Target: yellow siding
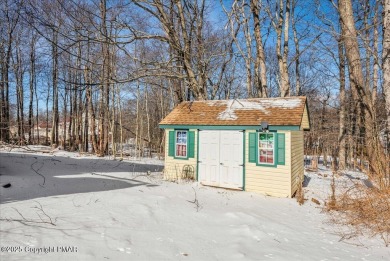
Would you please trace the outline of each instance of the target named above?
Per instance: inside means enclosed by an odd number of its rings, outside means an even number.
[[[258,166],[254,163],[248,163],[249,133],[254,131],[245,131],[245,190],[272,196],[281,197],[291,197],[296,191],[299,182],[303,181],[303,172],[304,168],[303,161],[303,131],[278,131],[278,133],[285,133],[285,165],[279,165],[276,167],[268,167]],[[166,129],[165,132],[166,137],[165,144],[165,159],[164,178],[168,180],[175,180],[182,179],[183,169],[186,166],[190,166],[194,173],[194,178],[196,178],[197,156],[198,143],[197,137],[198,133],[197,130],[190,130],[195,132],[195,158],[191,158],[187,160],[176,159],[168,156],[169,140],[168,142],[169,132],[174,129]]]
[[[303,182],[304,174],[304,161],[303,163],[304,155],[304,147],[303,149],[304,143],[303,132],[301,131],[292,131],[291,134],[291,149],[292,147],[291,154],[292,158],[291,162],[292,168],[291,191],[291,195],[293,195],[297,190],[299,182]]]
[[[301,129],[310,129],[309,118],[307,108],[307,106],[305,106],[302,119],[301,125]]]
[[[245,156],[245,190],[273,196],[282,197],[291,197],[291,135],[289,131],[278,131],[278,133],[285,133],[285,140],[286,144],[285,149],[285,165],[279,165],[276,167],[269,167],[257,166],[256,163],[249,163],[248,159],[249,138],[249,132],[256,132],[254,131],[248,131],[245,135],[245,149],[246,147]]]
[[[197,159],[196,161],[197,153],[197,138],[198,132],[195,130],[189,130],[195,132],[195,150],[194,152],[195,158],[183,159],[176,159],[173,157],[168,156],[169,144],[169,131],[173,131],[173,129],[166,129],[165,132],[165,161],[164,174],[164,178],[168,180],[175,180],[182,179],[183,177],[183,168],[185,167],[188,168],[189,166],[192,171],[193,169],[194,180],[196,177],[196,171]]]

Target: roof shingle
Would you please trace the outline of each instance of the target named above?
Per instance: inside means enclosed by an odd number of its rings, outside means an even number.
[[[159,123],[162,125],[224,125],[222,126],[232,125],[236,126],[243,125],[247,126],[254,125],[260,125],[264,120],[270,125],[280,126],[287,125],[300,126],[306,104],[306,97],[271,98],[236,99],[232,100],[215,100],[199,101],[183,102],[180,104]]]

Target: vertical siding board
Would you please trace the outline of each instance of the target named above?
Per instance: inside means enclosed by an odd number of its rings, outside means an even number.
[[[305,106],[302,118],[301,125],[301,129],[309,129],[310,127],[309,117],[307,109],[307,106]]]
[[[300,182],[303,181],[304,173],[304,165],[303,160],[304,156],[303,145],[303,132],[299,131],[295,131],[291,133],[292,137],[291,140],[292,152],[291,167],[292,171],[291,176],[291,195],[293,195],[296,191]]]

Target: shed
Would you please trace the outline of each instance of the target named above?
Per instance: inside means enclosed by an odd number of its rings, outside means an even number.
[[[304,168],[304,144],[303,131],[310,129],[309,115],[306,97],[289,97],[287,98],[261,98],[245,99],[198,101],[183,102],[174,108],[160,123],[160,128],[165,129],[165,163],[164,174],[166,179],[179,179],[184,177],[193,176],[199,182],[204,185],[249,191],[280,197],[292,197],[297,190],[299,182],[303,182]]]

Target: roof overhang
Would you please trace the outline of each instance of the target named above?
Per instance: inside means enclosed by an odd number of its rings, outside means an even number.
[[[165,124],[161,124],[158,126],[162,129],[188,129],[209,130],[259,130],[261,129],[261,125],[235,125],[237,126],[229,125],[175,125]],[[293,131],[300,130],[300,126],[288,125],[269,125],[267,129],[271,131],[284,130],[288,130]]]

